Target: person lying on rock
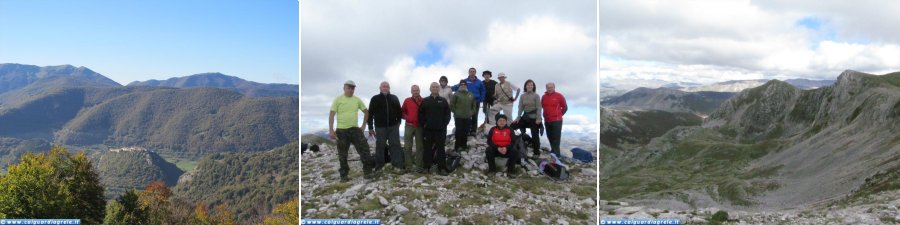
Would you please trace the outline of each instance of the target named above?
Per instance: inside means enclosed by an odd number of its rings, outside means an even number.
[[[488,147],[486,150],[486,156],[488,163],[489,173],[498,172],[495,163],[495,157],[501,157],[508,158],[506,165],[507,169],[506,171],[509,177],[515,177],[515,163],[520,160],[517,151],[511,148],[514,133],[512,131],[507,125],[507,119],[506,115],[498,114],[495,121],[497,126],[491,128],[487,136]]]

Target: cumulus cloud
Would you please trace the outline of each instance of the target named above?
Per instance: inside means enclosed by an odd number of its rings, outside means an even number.
[[[422,95],[428,95],[427,86],[444,74],[452,83],[466,77],[468,68],[477,68],[479,80],[483,70],[492,70],[495,81],[499,72],[507,73],[510,81],[521,87],[527,78],[538,83],[538,91],[543,92],[545,82],[555,82],[558,91],[564,94],[571,105],[596,108],[596,82],[585,82],[596,80],[596,3],[591,1],[556,3],[540,1],[495,1],[487,2],[470,0],[454,2],[393,1],[389,2],[351,1],[322,1],[304,2],[301,6],[301,95],[302,118],[306,125],[327,124],[328,105],[334,97],[341,94],[341,85],[346,80],[354,80],[358,84],[356,94],[366,102],[378,92],[378,82],[385,81],[391,82],[391,92],[402,98],[410,96],[410,85],[417,84],[422,90]],[[439,55],[435,55],[435,45],[440,47]],[[416,58],[420,55],[427,55],[428,59]]]
[[[729,80],[770,78],[781,79],[793,78],[834,79],[842,70],[851,69],[873,73],[882,73],[900,70],[900,52],[898,48],[900,29],[895,22],[900,20],[895,11],[900,9],[900,2],[880,1],[847,2],[795,1],[788,3],[781,1],[714,1],[702,0],[680,1],[627,1],[612,0],[600,2],[601,80],[618,80],[635,78],[708,83]]]

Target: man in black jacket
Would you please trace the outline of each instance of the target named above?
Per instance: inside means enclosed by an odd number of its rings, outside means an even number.
[[[369,104],[369,108],[370,116],[367,122],[369,130],[369,136],[376,136],[375,159],[375,170],[378,171],[384,166],[385,150],[385,142],[388,141],[390,150],[391,163],[398,173],[405,173],[404,153],[401,149],[399,134],[399,126],[401,122],[401,106],[397,96],[390,94],[390,85],[386,82],[380,83],[380,93],[372,97]]]
[[[433,163],[436,161],[438,166],[438,173],[441,175],[447,175],[445,144],[447,132],[447,127],[451,118],[450,109],[448,100],[439,96],[440,86],[437,82],[433,82],[430,87],[431,95],[425,98],[419,108],[419,126],[423,127],[424,152],[422,173],[428,173]]]

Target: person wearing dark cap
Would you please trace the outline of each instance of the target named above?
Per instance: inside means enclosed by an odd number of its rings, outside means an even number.
[[[401,122],[401,105],[397,96],[390,93],[390,86],[388,82],[382,81],[379,88],[380,93],[373,96],[370,100],[370,116],[367,121],[370,136],[375,136],[376,140],[375,155],[375,171],[380,170],[384,165],[385,152],[387,147],[391,148],[389,154],[391,159],[391,163],[398,173],[405,173],[404,151],[402,151],[399,136],[399,126]]]
[[[468,127],[470,136],[475,136],[475,131],[477,127],[478,113],[477,113],[479,105],[484,99],[485,88],[482,81],[476,77],[476,68],[469,68],[468,73],[468,78],[464,80],[466,81],[468,90],[473,96],[476,102],[476,106],[475,113],[471,114],[470,124]],[[453,87],[454,91],[458,89],[458,85]]]
[[[455,122],[455,144],[454,151],[458,152],[465,149],[469,131],[470,131],[471,121],[472,114],[477,114],[477,102],[472,93],[468,91],[468,85],[466,80],[461,80],[458,85],[458,91],[452,95],[449,101],[452,113],[453,111]]]
[[[495,119],[497,124],[497,126],[492,127],[488,133],[488,147],[486,150],[486,156],[488,164],[488,173],[493,173],[498,171],[494,161],[496,157],[504,157],[509,159],[506,162],[506,170],[508,177],[514,177],[516,173],[514,165],[519,161],[520,157],[517,150],[511,148],[514,137],[514,133],[507,125],[507,117],[502,114],[498,114]]]
[[[485,124],[494,125],[493,117],[490,117],[491,109],[494,104],[494,96],[495,86],[497,83],[497,81],[492,80],[492,72],[488,70],[484,70],[482,74],[484,79],[483,84],[485,88],[485,93],[484,100],[482,104],[482,110],[484,115],[485,121],[481,126],[482,128]]]
[[[423,131],[423,139],[424,145],[422,158],[423,160],[421,173],[429,173],[432,165],[436,162],[438,166],[438,173],[442,175],[447,175],[445,144],[447,133],[447,127],[451,119],[450,107],[447,100],[439,95],[440,88],[438,83],[434,82],[430,86],[431,95],[423,99],[422,103],[419,107],[418,112],[419,123],[418,124]]]
[[[356,85],[353,81],[349,80],[344,83],[343,88],[344,94],[335,98],[332,102],[328,120],[329,126],[329,135],[331,139],[336,139],[339,162],[339,171],[341,182],[349,181],[348,151],[351,144],[355,147],[363,167],[364,176],[367,180],[375,178],[374,167],[374,160],[370,154],[369,150],[369,146],[363,133],[365,125],[357,126],[358,110],[364,113],[364,121],[368,120],[369,113],[364,103],[359,98],[354,95]],[[335,117],[337,120],[337,130],[334,129],[334,125]]]

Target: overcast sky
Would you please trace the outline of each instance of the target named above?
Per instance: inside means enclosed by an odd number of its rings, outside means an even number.
[[[555,82],[557,90],[567,97],[571,109],[564,119],[566,131],[596,132],[596,95],[597,81],[596,26],[596,1],[568,1],[563,3],[547,1],[352,1],[333,1],[306,1],[301,3],[301,131],[305,132],[326,129],[329,106],[333,99],[341,93],[342,84],[349,79],[358,83],[356,94],[367,103],[372,96],[378,93],[378,85],[382,80],[391,83],[392,92],[402,99],[410,96],[410,86],[417,83],[422,89],[422,95],[428,95],[427,86],[444,74],[453,82],[465,78],[468,68],[475,67],[480,80],[482,70],[492,70],[495,80],[498,73],[505,72],[510,80],[520,87],[526,79],[533,79],[538,85],[538,93],[543,93],[546,82]]]
[[[804,78],[813,79],[834,79],[845,69],[877,74],[900,71],[900,12],[900,1],[819,1],[813,0],[779,1],[770,0],[756,1],[743,0],[737,1],[710,0],[706,1],[604,0],[600,2],[600,82],[612,82],[616,80],[643,79],[707,83],[727,80]]]

